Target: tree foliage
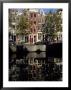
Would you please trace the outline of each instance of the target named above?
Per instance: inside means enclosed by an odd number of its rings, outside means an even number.
[[[19,19],[19,21],[17,27],[17,33],[22,34],[28,34],[29,33],[28,29],[29,27],[29,23],[27,18],[25,17],[27,16],[21,15]]]
[[[44,28],[43,29],[43,33],[47,34],[46,35],[46,39],[49,38],[52,40],[55,39],[53,38],[57,36],[57,32],[62,31],[62,21],[61,14],[60,12],[59,14],[60,10],[58,10],[54,13],[51,12],[51,11],[47,14],[45,18],[46,18],[45,21]]]

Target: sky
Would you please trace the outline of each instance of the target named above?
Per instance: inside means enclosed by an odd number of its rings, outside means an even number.
[[[54,11],[55,13],[57,9],[49,9],[43,8],[45,9],[41,8],[39,9],[42,10],[43,10],[45,14],[48,14],[50,11],[54,13]],[[19,9],[19,12],[22,12],[22,9]]]
[[[45,13],[47,13],[51,11],[52,12],[54,12],[58,9],[43,9]]]
[[[43,10],[45,14],[49,13],[50,11],[54,13],[54,11],[55,13],[57,9],[41,9]]]

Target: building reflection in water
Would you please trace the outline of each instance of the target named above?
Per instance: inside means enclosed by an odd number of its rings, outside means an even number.
[[[24,56],[19,56],[15,55],[15,54],[10,57],[9,60],[9,80],[12,81],[62,81],[62,58],[58,58],[48,57],[46,56],[46,52],[42,52],[39,54],[31,52],[30,54],[29,52],[29,54],[25,56],[23,55]]]

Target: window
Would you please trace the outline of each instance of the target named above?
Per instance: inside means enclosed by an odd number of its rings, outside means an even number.
[[[28,36],[25,37],[25,41],[27,44],[28,40]]]
[[[34,21],[34,24],[36,24],[36,21]]]
[[[33,17],[33,13],[31,13],[31,17]]]
[[[39,17],[38,22],[41,23],[41,18],[40,19]]]
[[[34,32],[36,32],[36,29],[34,29]]]
[[[34,42],[36,42],[36,36],[34,36]]]
[[[33,39],[31,35],[30,38],[30,43],[33,43]]]
[[[38,29],[39,30],[41,30],[41,26],[39,24]]]
[[[36,17],[36,14],[34,14],[34,17]]]
[[[33,29],[31,27],[31,32],[33,32]]]
[[[38,39],[41,40],[41,35],[42,34],[38,33]]]

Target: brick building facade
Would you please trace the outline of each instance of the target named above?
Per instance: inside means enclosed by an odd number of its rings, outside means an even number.
[[[22,13],[18,12],[18,10],[12,10],[10,11],[13,17],[14,16],[15,20],[14,20],[14,25],[13,22],[12,23],[15,28],[13,28],[11,27],[11,30],[8,30],[13,32],[14,31],[15,34],[16,34],[15,29],[16,29],[16,25],[18,21],[21,16],[21,14],[22,14],[27,17],[28,21],[30,25],[30,26],[27,31],[29,30],[30,32],[29,34],[25,35],[22,36],[22,35],[18,35],[18,36],[16,36],[16,43],[19,43],[19,42],[24,42],[24,44],[35,44],[36,42],[41,42],[43,40],[42,25],[44,24],[45,21],[45,15],[43,11],[42,12],[39,9],[25,9],[26,10],[26,13],[24,12],[24,9]],[[12,14],[13,13],[13,14]],[[13,21],[13,20],[12,20]],[[13,31],[12,30],[13,30]]]

